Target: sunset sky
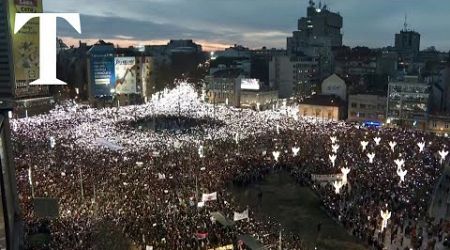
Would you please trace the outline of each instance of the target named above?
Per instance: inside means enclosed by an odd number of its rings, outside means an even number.
[[[297,19],[306,15],[307,0],[126,0],[44,0],[44,12],[75,12],[81,14],[82,34],[78,34],[66,24],[59,25],[59,34],[69,44],[77,44],[79,39],[90,41],[101,39],[114,42],[123,46],[145,44],[164,44],[170,39],[192,39],[203,45],[205,50],[215,50],[238,44],[253,48],[268,47],[285,48],[287,36],[296,29]],[[344,44],[350,46],[382,47],[394,44],[394,34],[403,28],[405,14],[407,12],[409,27],[421,33],[422,37],[421,49],[433,46],[442,51],[450,51],[450,30],[449,21],[450,0],[327,0],[328,9],[340,12],[344,19]]]

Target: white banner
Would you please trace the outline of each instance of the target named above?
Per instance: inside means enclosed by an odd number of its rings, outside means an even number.
[[[202,194],[202,200],[201,200],[202,202],[209,201],[217,200],[217,192],[213,192],[215,193],[206,194]]]
[[[117,144],[111,142],[104,138],[97,138],[96,141],[97,145],[103,146],[110,149],[111,150],[115,151],[119,151],[123,149],[123,147]]]
[[[234,213],[234,221],[238,221],[246,219],[249,219],[249,210],[247,209],[241,213],[235,212]]]

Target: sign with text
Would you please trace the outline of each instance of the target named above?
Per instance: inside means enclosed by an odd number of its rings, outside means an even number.
[[[136,61],[135,57],[115,57],[115,92],[118,94],[130,94],[137,93],[136,76],[137,72],[137,68]]]
[[[113,94],[115,87],[115,71],[114,50],[113,46],[96,45],[89,51],[90,57],[89,61],[90,67],[90,85],[92,96],[98,97],[103,96],[110,96]]]
[[[30,86],[30,82],[36,81],[39,77],[39,46],[40,42],[39,29],[39,19],[36,18],[31,20],[26,24],[16,34],[12,33],[12,56],[13,60],[15,85],[14,92],[14,96],[17,98],[21,98],[46,95],[50,92],[48,86]],[[11,31],[14,32],[15,17],[16,13],[40,13],[43,11],[42,0],[9,0],[9,10]]]

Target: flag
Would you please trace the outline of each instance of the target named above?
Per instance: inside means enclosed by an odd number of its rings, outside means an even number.
[[[153,246],[146,246],[146,250],[153,250]]]
[[[198,202],[197,207],[200,208],[205,206],[205,202],[201,201],[203,202]]]
[[[163,180],[166,179],[166,178],[165,174],[162,174],[158,173],[158,178],[159,180]]]
[[[234,213],[234,221],[238,221],[246,219],[249,219],[249,210],[247,209],[241,213],[235,212]]]
[[[213,192],[215,193],[206,194],[202,194],[202,200],[201,200],[202,202],[209,201],[217,200],[217,192]]]

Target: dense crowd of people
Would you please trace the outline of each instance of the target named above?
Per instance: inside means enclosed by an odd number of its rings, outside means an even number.
[[[183,84],[176,89],[157,95],[146,105],[96,110],[75,104],[59,107],[49,114],[12,121],[13,141],[20,203],[27,227],[27,240],[38,232],[48,231],[51,237],[46,247],[50,249],[120,249],[127,242],[138,248],[151,246],[155,249],[209,249],[232,244],[238,249],[246,249],[239,239],[243,235],[250,235],[272,249],[278,249],[280,225],[268,218],[254,218],[252,208],[248,220],[237,221],[233,226],[225,226],[210,214],[219,211],[228,218],[233,218],[233,213],[245,210],[233,197],[226,185],[233,182],[243,185],[259,180],[272,171],[283,168],[291,173],[301,184],[310,186],[323,200],[324,209],[350,232],[375,249],[381,249],[389,243],[396,246],[429,249],[444,240],[446,232],[443,221],[434,221],[427,212],[432,199],[434,189],[444,170],[437,151],[449,148],[449,139],[417,132],[391,128],[370,129],[340,122],[328,122],[296,118],[295,108],[281,107],[277,110],[259,112],[205,104],[188,84]],[[59,216],[55,219],[36,218],[33,206],[33,196],[58,198]],[[347,184],[338,195],[330,183],[322,185],[311,180],[311,174],[339,174],[341,166],[350,168]],[[154,131],[136,126],[136,122],[150,120],[161,128],[168,128],[183,122],[190,126],[181,132],[171,129],[159,129]],[[283,249],[303,249],[302,239],[285,231],[282,242]],[[407,174],[404,182],[400,183],[395,164],[395,159],[404,159]],[[335,168],[330,162],[329,155],[333,153],[330,137],[336,137],[339,146]],[[393,212],[387,228],[381,231],[380,209]],[[199,206],[202,195],[217,192],[217,198]],[[422,141],[426,143],[424,151],[420,153],[416,144]],[[369,164],[368,152],[376,154],[374,162]],[[364,151],[361,146],[360,141],[370,142]],[[389,145],[390,140],[398,143],[393,151]],[[292,151],[293,147],[301,149],[295,157]],[[382,138],[378,146],[374,141],[375,137]]]

